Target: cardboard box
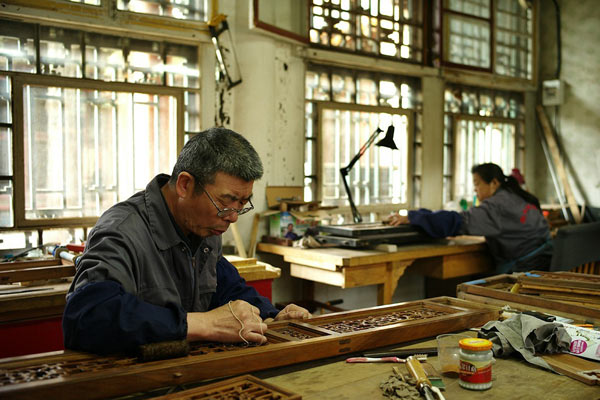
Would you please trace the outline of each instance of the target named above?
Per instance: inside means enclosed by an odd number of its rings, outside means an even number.
[[[577,356],[600,361],[600,331],[563,323],[562,325],[564,326],[567,332],[571,337],[570,349],[569,353]]]

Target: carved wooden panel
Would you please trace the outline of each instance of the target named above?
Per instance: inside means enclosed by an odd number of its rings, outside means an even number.
[[[173,359],[143,363],[132,357],[100,357],[85,353],[69,352],[0,360],[0,398],[45,399],[51,398],[72,399],[98,399],[210,379],[247,373],[253,371],[350,353],[419,339],[482,325],[498,317],[500,309],[447,297],[437,298],[324,315],[301,321],[284,321],[269,324],[269,329],[265,334],[270,342],[263,345],[226,344],[200,342],[191,344],[191,350],[188,356]]]
[[[219,400],[249,399],[272,400],[302,400],[301,396],[293,393],[275,385],[266,382],[251,375],[244,375],[215,383],[155,398],[153,400],[198,400],[202,399]]]

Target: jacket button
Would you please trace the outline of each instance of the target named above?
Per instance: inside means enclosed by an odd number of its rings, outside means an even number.
[[[203,249],[204,253],[209,253],[210,251],[211,250],[207,247]]]

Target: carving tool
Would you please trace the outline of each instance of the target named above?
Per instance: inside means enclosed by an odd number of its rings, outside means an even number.
[[[401,349],[396,349],[387,351],[371,352],[367,352],[363,353],[363,357],[372,357],[376,358],[383,357],[398,357],[403,358],[412,355],[437,355],[437,347],[421,347],[423,348]]]
[[[407,359],[396,357],[353,357],[346,359],[346,363],[384,363],[388,362],[397,363],[406,363]],[[421,362],[427,361],[427,355],[418,354],[414,356],[415,359]]]
[[[427,376],[418,359],[410,355],[406,360],[407,368],[416,381],[416,386],[419,391],[424,395],[427,400],[434,400],[432,386]]]

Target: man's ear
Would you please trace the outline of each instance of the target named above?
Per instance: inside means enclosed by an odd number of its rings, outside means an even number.
[[[501,184],[497,178],[493,178],[490,184],[492,186],[494,193],[501,185]]]
[[[193,196],[196,182],[194,177],[189,173],[185,171],[178,174],[176,185],[176,190],[178,197],[183,198],[188,198]]]

